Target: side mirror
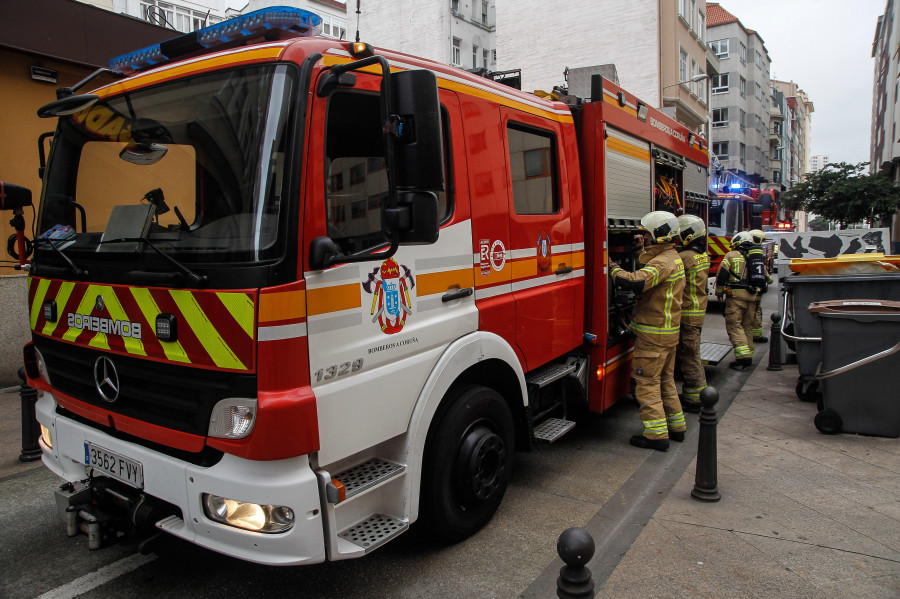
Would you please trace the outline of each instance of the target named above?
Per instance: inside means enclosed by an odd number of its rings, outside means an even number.
[[[753,215],[750,220],[750,227],[753,229],[762,229],[763,225],[763,221],[761,216]]]
[[[314,238],[310,245],[309,261],[311,269],[316,270],[321,270],[328,267],[332,264],[331,259],[339,255],[339,251],[335,243],[330,237],[324,236]]]
[[[20,186],[0,181],[0,210],[19,210],[24,207],[32,205],[32,193],[30,189]]]
[[[395,177],[397,189],[401,191],[440,191],[444,189],[444,168],[442,134],[437,82],[434,72],[427,70],[411,70],[391,73],[391,104],[389,111],[403,120],[399,135],[393,138]]]
[[[47,118],[63,116],[74,114],[88,108],[99,100],[99,96],[92,94],[82,94],[79,95],[63,97],[47,104],[38,109],[37,114],[39,118]]]
[[[387,239],[391,239],[394,232],[398,233],[399,245],[425,245],[435,243],[439,238],[438,211],[438,203],[437,196],[432,192],[399,192],[396,208],[383,207],[382,221],[384,234]]]
[[[168,150],[166,146],[160,144],[150,143],[130,143],[123,148],[119,155],[121,159],[132,164],[139,165],[151,165],[156,163],[164,157]]]
[[[754,216],[763,214],[764,210],[765,210],[764,206],[758,203],[754,203],[753,205],[752,203],[752,215],[755,215]]]

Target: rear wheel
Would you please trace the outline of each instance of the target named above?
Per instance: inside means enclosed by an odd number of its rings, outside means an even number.
[[[499,506],[507,487],[513,462],[514,442],[514,430],[511,412],[506,402],[497,392],[485,387],[467,387],[457,393],[431,430],[423,467],[423,512],[437,534],[451,541],[459,541],[473,534],[489,521]]]
[[[824,410],[817,413],[814,418],[814,423],[817,429],[824,434],[836,434],[841,432],[842,428],[842,420],[839,414],[830,410]]]
[[[795,391],[800,400],[806,402],[816,402],[820,397],[818,390],[819,380],[813,380],[811,381],[800,379],[797,383]]]

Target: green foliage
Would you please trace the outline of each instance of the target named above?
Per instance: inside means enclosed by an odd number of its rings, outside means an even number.
[[[822,170],[804,175],[805,180],[781,196],[785,208],[815,213],[826,219],[840,223],[841,227],[866,220],[875,221],[888,219],[900,209],[900,189],[882,175],[866,175],[867,161],[855,165],[843,162],[830,163]]]
[[[825,219],[820,216],[816,216],[816,217],[808,221],[808,226],[809,230],[814,231],[824,231],[829,229],[829,221]]]

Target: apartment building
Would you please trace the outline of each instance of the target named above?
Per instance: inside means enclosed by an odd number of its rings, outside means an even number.
[[[896,183],[900,183],[900,132],[896,123],[900,118],[900,106],[898,106],[898,76],[900,76],[900,66],[897,59],[897,49],[900,44],[900,0],[887,0],[884,12],[877,20],[872,49],[872,56],[874,60],[873,95],[870,160],[870,173],[883,173]],[[900,253],[900,214],[896,214],[891,225],[891,237],[893,241],[893,253]]]
[[[746,28],[737,17],[716,3],[707,3],[707,32],[709,45],[720,61],[720,72],[711,82],[711,109],[712,151],[724,169],[718,183],[719,188],[736,182],[749,187],[764,186],[771,181],[770,154],[770,59],[762,38],[756,31]]]
[[[811,155],[810,158],[810,168],[809,172],[816,172],[822,170],[829,163],[829,159],[828,155]]]
[[[805,92],[794,81],[786,81],[772,80],[773,87],[784,94],[790,110],[790,118],[785,125],[790,127],[790,146],[788,167],[786,174],[791,185],[804,181],[802,176],[810,171],[811,123],[811,116],[814,111],[814,105]]]

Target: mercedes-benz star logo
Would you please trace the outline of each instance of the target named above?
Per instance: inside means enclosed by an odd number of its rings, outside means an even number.
[[[95,386],[101,398],[109,403],[113,403],[118,399],[119,391],[119,378],[114,364],[107,356],[101,356],[95,361],[94,368],[94,374]]]

